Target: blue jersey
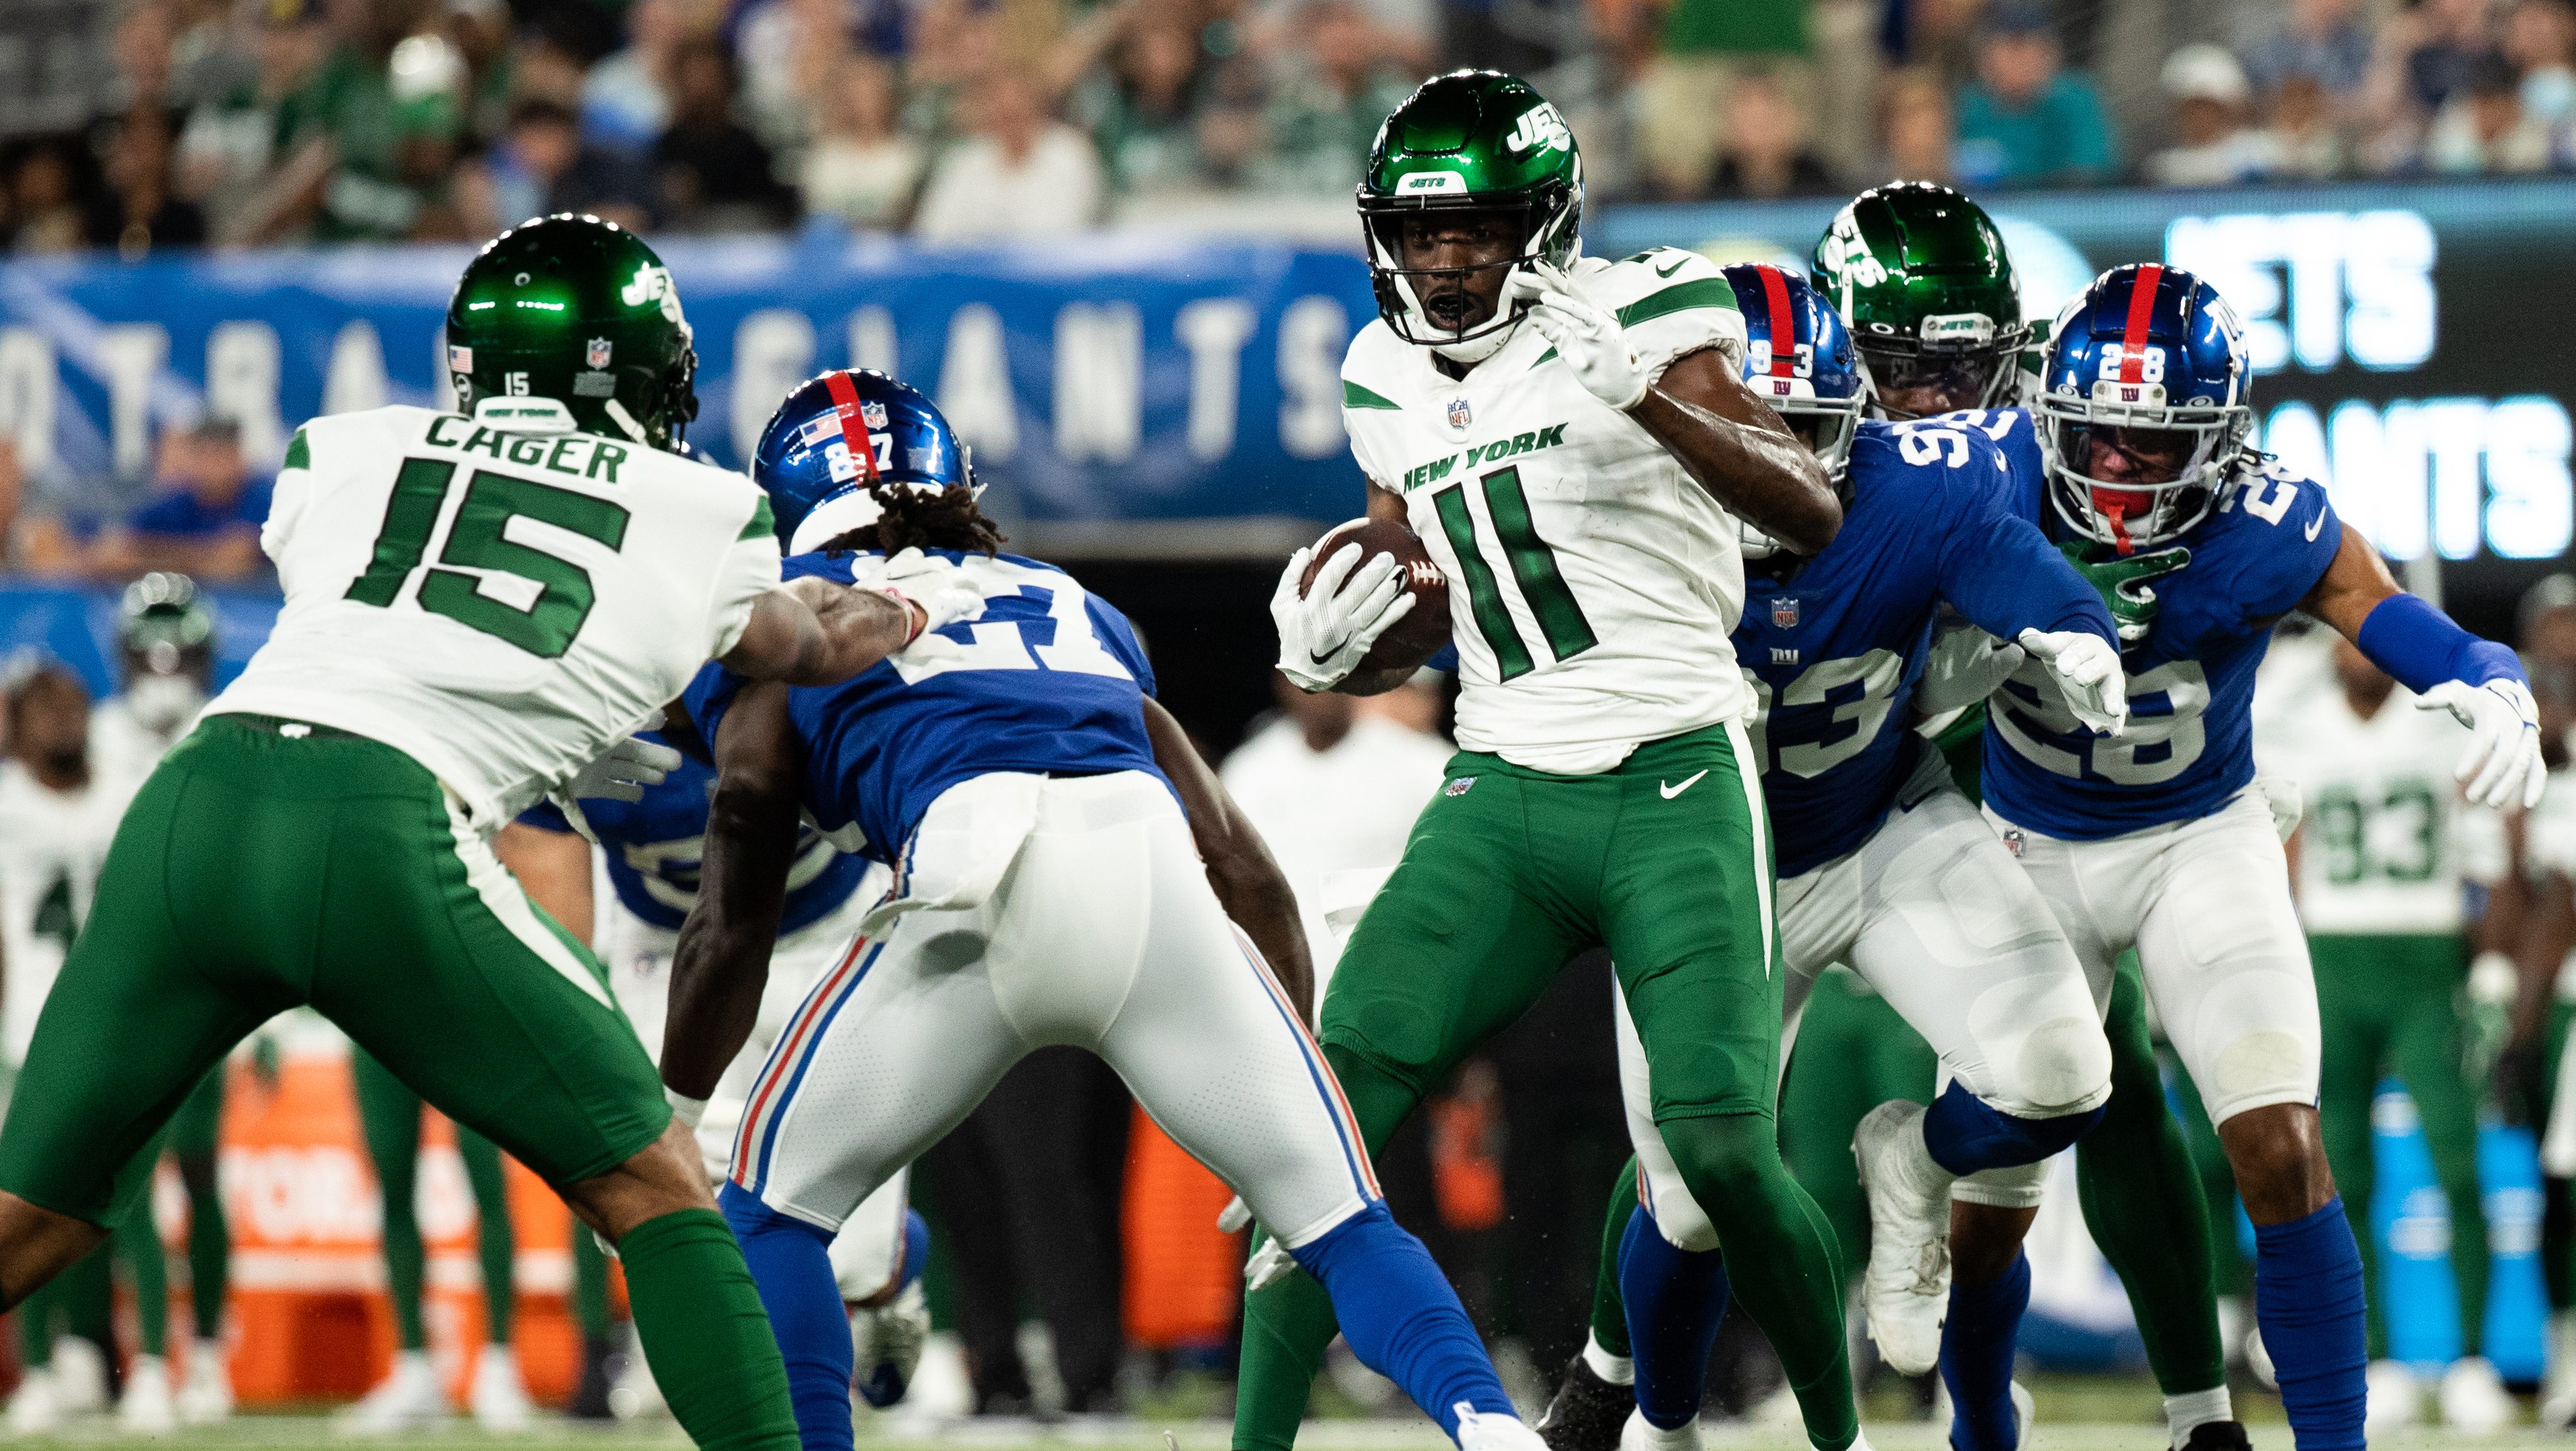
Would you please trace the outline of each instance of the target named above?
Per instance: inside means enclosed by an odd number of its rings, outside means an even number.
[[[595,797],[582,803],[582,815],[605,852],[608,875],[620,902],[641,921],[676,931],[697,901],[704,836],[716,772],[696,761],[685,759],[661,784],[646,788],[642,801],[631,803]],[[867,875],[867,861],[839,851],[811,827],[801,827],[779,929],[784,934],[808,926],[841,906]],[[525,825],[567,833],[574,829],[553,803],[542,803],[519,818]],[[647,732],[643,738],[661,743],[662,736]]]
[[[2341,543],[2342,527],[2321,486],[2272,466],[2233,478],[2213,514],[2177,541],[2192,551],[2188,566],[2151,582],[2160,606],[2148,635],[2123,650],[2130,716],[2124,735],[2106,739],[2080,726],[2026,666],[1990,703],[1982,766],[1984,796],[2005,819],[2059,839],[2094,840],[2214,814],[2254,778],[2251,713],[2256,674],[2275,622],[2304,599],[2326,572]],[[2015,464],[2015,510],[2055,538],[2066,532],[2048,497],[2047,476],[2033,446],[2028,465]]]
[[[810,817],[840,846],[893,864],[934,798],[963,780],[998,772],[1083,776],[1135,769],[1161,777],[1146,730],[1141,703],[1154,689],[1153,674],[1126,618],[1060,570],[1032,559],[929,551],[959,564],[956,582],[979,590],[988,602],[979,619],[955,625],[839,685],[789,690],[789,714],[804,754],[804,803]],[[684,694],[684,706],[706,740],[713,742],[742,681],[711,663]],[[783,562],[785,579],[811,575],[852,583],[854,567],[880,556],[842,552],[798,554]]]
[[[2113,641],[2113,622],[2096,593],[2028,521],[2014,512],[2005,455],[1986,434],[1935,422],[1898,424],[1865,420],[1853,443],[1844,524],[1830,546],[1812,558],[1747,563],[1745,613],[1733,637],[1740,661],[1753,679],[1761,712],[1757,749],[1782,877],[1798,875],[1859,848],[1877,828],[1926,747],[1913,729],[1913,689],[1921,676],[1935,613],[1944,601],[1994,636],[2010,640],[2025,628],[2088,632]]]

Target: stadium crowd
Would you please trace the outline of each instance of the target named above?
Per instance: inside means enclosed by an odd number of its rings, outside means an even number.
[[[1820,195],[1894,173],[1993,188],[2535,173],[2576,166],[2576,9],[2566,0],[2279,0],[2192,7],[2108,0],[1438,0],[93,0],[99,65],[54,125],[0,139],[0,234],[17,253],[347,240],[481,238],[526,215],[571,207],[673,233],[778,229],[810,218],[937,239],[1050,234],[1130,221],[1334,228],[1376,120],[1424,74],[1465,63],[1527,74],[1561,105],[1581,140],[1596,200]]]

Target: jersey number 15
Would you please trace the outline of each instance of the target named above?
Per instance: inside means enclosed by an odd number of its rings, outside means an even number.
[[[596,601],[588,570],[566,558],[503,537],[510,520],[525,517],[588,538],[614,550],[620,549],[630,516],[627,508],[607,500],[510,475],[478,470],[471,475],[438,561],[423,578],[416,595],[419,606],[541,658],[559,658],[569,649]],[[369,566],[349,587],[345,599],[380,608],[391,607],[421,561],[458,469],[454,462],[407,458],[397,476]],[[523,609],[484,590],[498,576],[534,586],[534,599]]]

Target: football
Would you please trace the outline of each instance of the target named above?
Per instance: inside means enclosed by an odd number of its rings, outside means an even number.
[[[1310,590],[1324,563],[1347,544],[1357,543],[1363,551],[1362,563],[1379,554],[1392,554],[1405,569],[1405,586],[1417,601],[1413,609],[1378,638],[1360,664],[1362,670],[1419,668],[1451,641],[1449,583],[1445,574],[1431,558],[1418,536],[1402,523],[1374,518],[1353,521],[1337,527],[1318,540],[1299,584],[1301,596]]]

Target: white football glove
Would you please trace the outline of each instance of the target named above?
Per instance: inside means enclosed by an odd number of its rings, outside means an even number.
[[[1546,337],[1586,390],[1612,408],[1625,411],[1642,402],[1650,382],[1634,356],[1617,317],[1578,289],[1566,272],[1541,261],[1514,275],[1500,305],[1508,308],[1522,298],[1532,302],[1525,319]]]
[[[1313,550],[1305,547],[1290,558],[1274,592],[1270,607],[1280,638],[1279,671],[1302,690],[1313,693],[1329,689],[1352,673],[1380,636],[1413,609],[1414,597],[1405,587],[1403,565],[1391,554],[1379,554],[1362,563],[1362,550],[1356,542],[1345,544],[1326,560],[1303,598],[1297,587]]]
[[[2501,809],[2516,806],[2526,810],[2538,803],[2545,785],[2535,701],[2523,682],[2498,678],[2475,688],[2459,681],[2444,681],[2426,692],[2415,702],[2419,709],[2445,709],[2474,734],[2455,771],[2455,779],[2465,783],[2464,797],[2472,804]]]
[[[672,748],[628,735],[609,746],[606,751],[576,774],[561,793],[576,799],[611,799],[631,803],[641,801],[646,788],[662,783],[681,763],[682,755]]]
[[[927,556],[919,548],[907,548],[888,558],[875,587],[909,606],[919,606],[927,618],[912,638],[913,642],[958,621],[972,619],[981,614],[986,602],[980,592],[961,583],[956,566],[947,560]]]
[[[1276,1237],[1266,1238],[1246,1262],[1245,1273],[1247,1292],[1257,1292],[1281,1281],[1300,1267]]]
[[[1983,702],[2024,662],[2028,653],[2018,644],[2000,641],[1973,626],[1948,631],[1937,638],[1931,648],[1914,698],[1917,711],[1924,716],[1937,716]]]
[[[1232,1234],[1243,1230],[1252,1223],[1253,1217],[1246,1202],[1238,1195],[1231,1199],[1216,1221],[1220,1233]]]
[[[2124,672],[2118,651],[2098,636],[2081,632],[2045,632],[2024,628],[2017,642],[2047,668],[2079,723],[2106,736],[2123,735],[2128,716]]]

